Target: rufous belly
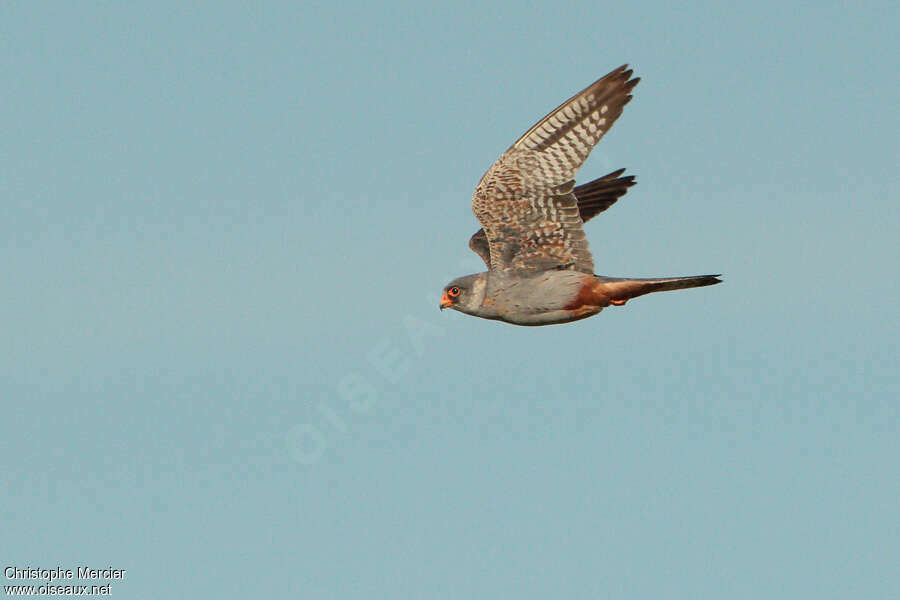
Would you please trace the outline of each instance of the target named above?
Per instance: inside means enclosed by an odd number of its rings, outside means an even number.
[[[575,297],[563,308],[566,310],[589,313],[598,312],[598,310],[606,307],[611,304],[618,305],[624,304],[624,300],[620,301],[614,300],[606,287],[602,281],[590,274],[585,274],[582,281],[582,286]]]

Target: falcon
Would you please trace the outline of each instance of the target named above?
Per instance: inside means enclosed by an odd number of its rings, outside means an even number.
[[[520,325],[534,326],[567,323],[595,315],[608,306],[623,306],[630,299],[650,293],[720,284],[719,275],[639,279],[594,275],[594,265],[582,224],[611,206],[635,183],[633,176],[621,177],[623,168],[577,188],[573,179],[593,148],[621,114],[640,78],[631,78],[633,71],[623,64],[556,108],[520,137],[486,172],[475,189],[471,208],[483,227],[470,238],[469,247],[483,258],[488,271],[457,278],[444,287],[440,306],[478,317]]]

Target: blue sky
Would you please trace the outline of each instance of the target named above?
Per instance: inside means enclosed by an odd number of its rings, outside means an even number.
[[[126,580],[111,585],[118,598],[174,597],[427,598],[896,598],[899,591],[897,285],[898,8],[896,4],[698,3],[678,8],[657,2],[518,5],[389,3],[369,8],[272,2],[259,9],[230,3],[67,6],[5,3],[0,9],[0,209],[0,378],[3,566],[126,568]],[[518,328],[436,309],[440,290],[452,278],[481,269],[465,243],[478,226],[468,204],[478,178],[513,140],[568,96],[625,61],[642,77],[634,99],[582,169],[581,182],[625,166],[639,180],[622,201],[586,226],[598,273],[616,276],[662,276],[722,272],[723,286],[648,296],[581,322],[557,327]]]

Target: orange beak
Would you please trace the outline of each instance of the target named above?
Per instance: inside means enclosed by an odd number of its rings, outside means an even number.
[[[443,310],[449,307],[453,304],[452,300],[448,297],[446,293],[445,292],[442,296],[440,303],[440,309]]]

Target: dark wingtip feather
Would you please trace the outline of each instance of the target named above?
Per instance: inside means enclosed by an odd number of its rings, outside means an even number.
[[[628,189],[636,184],[635,176],[631,175],[620,177],[626,169],[618,169],[597,179],[574,188],[573,192],[576,197],[577,204],[582,221],[586,222],[615,203],[618,199],[626,193]]]

